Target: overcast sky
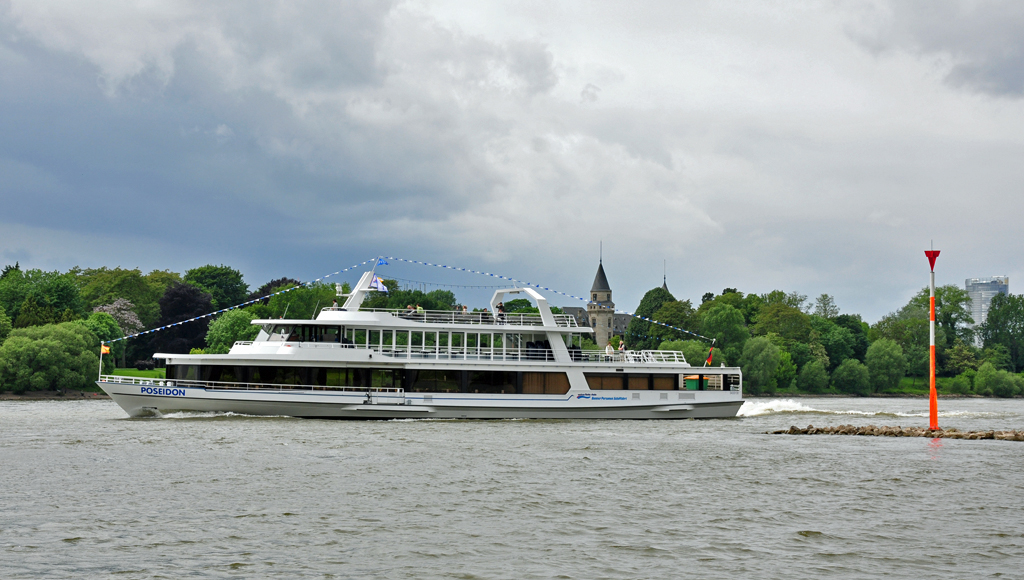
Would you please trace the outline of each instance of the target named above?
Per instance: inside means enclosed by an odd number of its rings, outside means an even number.
[[[454,1],[370,2],[0,1],[0,262],[47,269],[111,266],[183,270],[208,263],[236,266],[252,288],[280,275],[308,280],[380,254],[482,269],[585,295],[596,271],[599,241],[617,306],[632,311],[645,291],[661,283],[664,260],[672,293],[699,303],[702,293],[730,287],[760,294],[774,289],[834,295],[842,312],[860,313],[871,323],[901,305],[929,280],[924,250],[935,240],[938,283],[963,285],[965,277],[1010,275],[1012,292],[1024,281],[1020,266],[1024,171],[1024,3],[1017,1],[646,2]],[[405,279],[487,285],[489,280],[394,264],[384,274]]]

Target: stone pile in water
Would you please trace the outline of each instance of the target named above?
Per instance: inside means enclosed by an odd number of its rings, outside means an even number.
[[[1012,430],[962,431],[955,428],[933,430],[921,427],[877,426],[871,425],[858,427],[851,425],[842,425],[830,427],[815,427],[809,424],[807,428],[792,426],[788,429],[765,432],[769,434],[809,435],[821,434],[826,435],[851,435],[901,437],[920,437],[975,440],[986,439],[991,439],[1011,441],[1024,441],[1024,431]]]

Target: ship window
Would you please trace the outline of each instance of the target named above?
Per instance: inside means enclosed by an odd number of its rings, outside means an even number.
[[[315,380],[315,384],[319,386],[330,386],[334,387],[345,386],[361,386],[362,381],[358,369],[336,368],[318,368],[314,374]]]
[[[402,381],[403,371],[394,369],[375,369],[371,371],[371,386],[377,388],[393,388],[402,386]]]
[[[308,381],[304,381],[305,369],[294,367],[284,367],[261,366],[257,367],[253,367],[251,382],[265,384],[280,384],[291,385],[308,384]]]
[[[730,374],[724,376],[725,382],[725,390],[739,390],[741,386],[741,376],[737,374]]]
[[[569,390],[569,381],[566,373],[562,372],[524,372],[522,391],[525,394],[552,394],[565,395]]]
[[[586,379],[591,390],[624,390],[623,379],[625,375],[619,374],[596,374],[586,373]]]
[[[167,365],[166,378],[174,380],[199,380],[199,365]]]
[[[498,371],[469,371],[469,392],[478,393],[516,393],[516,372]]]
[[[630,374],[628,377],[628,390],[649,390],[649,374]]]
[[[240,367],[221,365],[212,365],[207,367],[203,367],[201,375],[204,377],[204,380],[224,382],[244,382],[244,367]]]
[[[654,375],[654,390],[674,390],[677,388],[676,383],[677,383],[678,375],[672,374],[674,375]]]
[[[462,371],[452,370],[409,370],[412,387],[410,388],[414,392],[458,392],[460,389],[461,375]]]

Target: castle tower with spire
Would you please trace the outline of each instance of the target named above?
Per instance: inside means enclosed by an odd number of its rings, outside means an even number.
[[[590,325],[595,331],[595,343],[602,348],[606,345],[615,332],[613,326],[615,306],[612,300],[612,292],[605,273],[601,259],[590,293],[590,302],[587,306],[587,313]]]

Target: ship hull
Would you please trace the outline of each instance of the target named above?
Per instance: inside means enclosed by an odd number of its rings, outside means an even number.
[[[150,416],[178,412],[225,412],[253,415],[333,419],[703,419],[735,417],[743,402],[739,392],[721,391],[571,391],[564,395],[518,395],[460,393],[344,392],[321,392],[301,389],[262,391],[182,387],[164,382],[146,384],[99,381],[98,385],[131,417]]]

